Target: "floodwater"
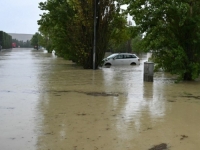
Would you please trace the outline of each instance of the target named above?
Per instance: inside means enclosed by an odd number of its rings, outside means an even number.
[[[19,48],[0,52],[0,150],[150,150],[162,150],[166,149],[173,150],[195,150],[200,149],[200,80],[193,82],[183,82],[176,84],[173,76],[162,72],[158,72],[154,74],[154,82],[143,82],[143,62],[147,60],[147,55],[141,56],[141,65],[136,66],[103,68],[95,71],[91,70],[85,70],[68,61],[58,58],[54,54],[49,54],[45,51],[40,51]],[[155,147],[157,145],[161,146]]]

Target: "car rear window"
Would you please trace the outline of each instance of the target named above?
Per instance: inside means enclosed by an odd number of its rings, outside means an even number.
[[[124,55],[124,59],[136,58],[136,56],[134,55]]]

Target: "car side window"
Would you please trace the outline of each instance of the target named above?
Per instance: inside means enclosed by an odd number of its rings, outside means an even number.
[[[128,59],[135,58],[137,57],[134,55],[124,55],[124,59]]]
[[[124,59],[129,59],[130,57],[130,55],[124,55]]]
[[[118,55],[114,58],[119,59],[123,59],[123,55]]]
[[[132,58],[138,58],[134,55],[132,55]]]
[[[130,55],[130,58],[136,58],[136,56],[134,55]]]

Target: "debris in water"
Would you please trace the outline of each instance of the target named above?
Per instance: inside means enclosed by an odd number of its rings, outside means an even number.
[[[158,145],[156,145],[153,147],[148,150],[167,150],[167,144],[166,143],[162,143]]]
[[[76,115],[82,116],[85,116],[87,114],[83,113],[80,113]]]
[[[196,99],[200,99],[200,96],[194,96],[188,95],[190,96],[182,96],[180,97],[192,98]]]
[[[172,100],[168,100],[168,102],[177,102],[173,100]]]
[[[114,93],[98,92],[85,92],[85,94],[93,96],[120,96],[118,94]]]
[[[186,138],[187,138],[189,137],[185,135],[181,135],[180,141],[181,140],[182,140]]]

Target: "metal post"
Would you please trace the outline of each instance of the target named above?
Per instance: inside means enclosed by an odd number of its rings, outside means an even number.
[[[97,8],[96,0],[94,0],[94,37],[93,50],[93,70],[95,70],[95,65],[96,51],[96,18],[97,20],[96,15],[96,6]]]
[[[154,67],[154,63],[152,62],[144,62],[144,72],[143,76],[144,78],[143,77],[144,81],[149,82],[153,82]]]

